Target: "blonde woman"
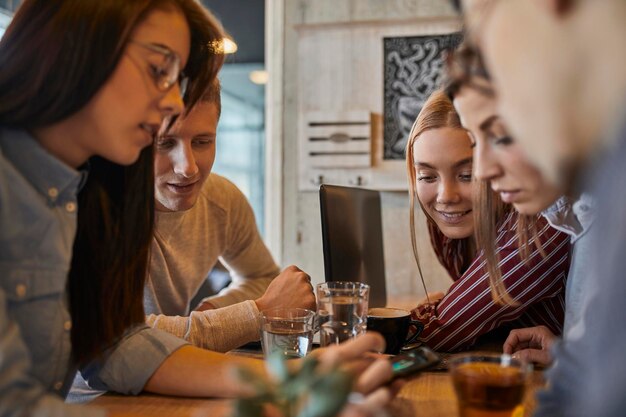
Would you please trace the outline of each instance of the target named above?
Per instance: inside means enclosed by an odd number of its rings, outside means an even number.
[[[473,141],[462,125],[450,100],[443,92],[437,91],[427,100],[414,125],[407,144],[407,170],[410,186],[410,203],[411,235],[414,255],[419,268],[419,258],[416,246],[414,212],[417,201],[426,216],[431,242],[438,258],[454,282],[447,292],[417,306],[413,311],[413,316],[425,325],[419,339],[438,351],[452,351],[472,347],[482,335],[503,326],[507,328],[544,325],[557,335],[561,332],[564,313],[563,295],[569,262],[569,249],[568,236],[552,228],[540,217],[522,217],[509,206],[501,202],[485,185],[472,179],[473,159]],[[499,270],[503,279],[498,279],[485,267],[484,248],[475,246],[475,218],[485,216],[495,219],[496,228],[495,250],[500,256]],[[483,212],[484,202],[495,198],[489,212]],[[527,244],[529,231],[533,235],[535,244]]]

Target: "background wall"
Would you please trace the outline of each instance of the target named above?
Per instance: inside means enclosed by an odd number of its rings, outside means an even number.
[[[274,35],[268,37],[273,44],[269,47],[267,59],[274,64],[274,78],[278,73],[282,84],[280,89],[274,88],[274,97],[268,101],[267,114],[272,137],[268,136],[268,141],[280,141],[272,146],[279,150],[266,162],[272,165],[272,158],[282,169],[281,181],[282,193],[274,193],[274,198],[280,198],[280,204],[276,201],[269,203],[280,206],[282,227],[270,222],[278,231],[281,227],[279,257],[283,265],[294,263],[311,274],[314,282],[322,282],[324,278],[318,192],[298,192],[298,119],[300,106],[316,105],[306,101],[309,97],[298,97],[302,89],[298,85],[302,77],[298,53],[299,30],[305,25],[330,25],[327,27],[370,25],[388,25],[396,22],[401,26],[414,23],[417,31],[422,23],[427,25],[440,20],[448,21],[457,18],[446,0],[268,0],[268,15],[275,21],[281,17],[283,21],[273,28],[269,25],[267,30],[274,31]],[[423,296],[423,290],[412,255],[409,232],[408,207],[408,196],[406,192],[382,192],[385,257],[388,295],[416,300]],[[419,249],[428,291],[446,290],[451,281],[432,253],[421,211],[418,223]],[[370,91],[375,100],[370,110],[382,114],[382,62],[364,67],[362,62],[355,62],[353,68],[345,68],[346,74],[358,71],[377,74],[371,78],[377,81],[372,85],[363,85],[363,91]],[[374,44],[372,48],[382,48],[382,44]],[[333,75],[341,80],[342,73]],[[272,106],[272,100],[281,104]],[[272,64],[270,64],[270,77],[272,77]]]

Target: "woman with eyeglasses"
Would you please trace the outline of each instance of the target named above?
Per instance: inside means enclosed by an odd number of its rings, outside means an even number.
[[[566,235],[548,226],[544,219],[522,217],[496,197],[485,185],[474,180],[473,173],[475,161],[472,138],[464,128],[449,98],[441,91],[436,91],[428,99],[417,118],[407,142],[407,170],[410,187],[410,216],[413,253],[419,268],[419,259],[415,236],[414,213],[417,203],[425,213],[432,246],[441,264],[445,267],[453,281],[447,293],[431,294],[413,310],[413,317],[425,325],[418,339],[436,350],[451,351],[501,343],[510,328],[543,325],[555,333],[560,333],[563,321],[563,291],[568,268],[568,240]],[[476,224],[485,216],[497,225],[497,238],[492,244],[501,258],[499,265],[504,279],[499,281],[485,265],[486,248],[476,241]],[[528,235],[534,235],[537,245],[526,244]],[[488,201],[494,201],[486,211],[481,208]]]
[[[83,0],[25,1],[17,11],[0,44],[0,415],[87,415],[88,410],[70,408],[62,402],[79,367],[92,384],[125,393],[136,393],[145,388],[164,393],[172,390],[165,367],[184,344],[175,338],[144,328],[142,296],[153,223],[152,141],[164,117],[182,112],[183,108],[181,70],[191,79],[187,100],[190,107],[203,94],[202,87],[215,77],[224,57],[208,47],[222,39],[221,26],[193,0],[87,1]]]
[[[247,365],[253,372],[264,373],[264,362],[242,357],[230,357],[192,347],[177,337],[145,326],[142,300],[154,215],[152,141],[164,117],[191,110],[215,77],[224,59],[220,47],[223,34],[219,23],[194,0],[24,0],[0,43],[0,415],[77,416],[105,415],[103,410],[67,405],[63,401],[78,369],[93,388],[133,394],[146,391],[173,395],[231,397],[249,392],[234,376],[233,365]],[[379,385],[390,378],[391,366],[385,361],[356,381],[362,391],[380,393]],[[382,338],[369,334],[349,349],[335,350],[331,358],[348,360],[372,349],[384,349]]]
[[[510,202],[521,215],[532,216],[540,214],[554,227],[570,237],[572,248],[571,262],[565,294],[565,317],[562,338],[569,340],[583,337],[584,325],[581,319],[585,309],[584,297],[593,290],[589,276],[590,263],[584,257],[590,250],[589,231],[594,221],[594,202],[590,195],[583,193],[576,196],[561,195],[560,191],[551,185],[528,159],[518,143],[511,137],[498,112],[495,93],[479,55],[468,45],[464,45],[453,57],[451,68],[453,75],[447,89],[466,128],[471,132],[475,142],[475,173],[477,178]],[[556,337],[552,331],[544,326],[514,329],[505,342],[504,351],[544,365],[550,364],[552,359],[550,351]],[[487,216],[481,216],[477,228],[480,244],[485,247],[494,247],[493,220]],[[495,252],[489,251],[486,257],[487,267],[495,275],[501,277]]]

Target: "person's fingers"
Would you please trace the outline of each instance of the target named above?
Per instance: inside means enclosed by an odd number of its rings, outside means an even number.
[[[516,351],[519,344],[519,339],[517,335],[514,330],[510,332],[510,333],[503,345],[503,352],[507,354],[511,354],[515,352]]]
[[[440,300],[441,299],[445,296],[445,293],[443,292],[434,292],[428,294],[431,301],[431,302]]]
[[[418,307],[426,305],[430,302],[431,303],[435,303],[441,300],[445,295],[445,293],[441,292],[431,292],[433,293],[428,293],[428,297],[425,297],[417,301],[416,307]]]
[[[374,332],[367,332],[367,333],[349,341],[350,342],[343,343],[337,346],[338,353],[341,359],[348,359],[361,357],[363,355],[368,352],[384,352],[385,348],[385,340],[381,334]]]
[[[369,395],[365,396],[358,393],[352,393],[349,397],[348,402],[340,414],[340,417],[371,417],[378,416],[385,406],[392,400],[394,396],[391,392],[388,387],[382,387]],[[387,415],[386,413],[381,415]]]
[[[521,342],[517,347],[518,352],[520,350],[532,348],[531,344],[528,342]]]
[[[294,265],[290,265],[271,281],[263,295],[255,301],[259,310],[262,311],[274,308],[304,308],[316,311],[317,307],[313,287],[310,281],[310,276]],[[285,294],[289,294],[286,298]]]
[[[359,392],[367,394],[392,379],[392,365],[388,359],[378,359],[365,369],[358,378],[354,389]]]
[[[289,265],[282,271],[284,272],[286,271],[295,273],[296,272],[302,272],[302,270],[298,267],[295,265]]]
[[[504,353],[510,354],[519,350],[529,347],[529,343],[534,340],[536,333],[536,328],[526,328],[522,329],[515,329],[510,332],[507,338],[504,343],[503,348]]]
[[[541,343],[542,347],[549,350],[557,339],[557,335],[556,337],[546,326],[539,326],[541,329]]]
[[[319,349],[317,355],[321,363],[322,369],[327,369],[338,364],[346,365],[347,370],[358,374],[374,361],[368,354],[372,352],[382,352],[385,348],[385,341],[381,334],[369,332],[368,333],[346,342],[326,348]]]
[[[536,349],[524,349],[518,351],[513,354],[513,358],[521,360],[525,362],[531,362],[540,364],[544,366],[550,365],[552,361],[552,358],[548,350]]]
[[[511,331],[503,346],[503,351],[508,354],[527,349],[532,349],[548,351],[556,338],[552,332],[546,326],[536,326],[536,327],[517,329]]]
[[[368,410],[379,409],[383,407],[389,403],[393,399],[393,395],[388,387],[381,387],[375,391],[365,397],[365,401],[361,406]]]
[[[379,410],[369,410],[364,408],[360,405],[351,404],[347,404],[340,413],[338,417],[377,417],[379,414]]]
[[[359,375],[365,371],[370,366],[375,362],[374,358],[368,356],[364,356],[357,359],[350,359],[352,360],[342,362],[342,368],[346,371],[354,375]]]

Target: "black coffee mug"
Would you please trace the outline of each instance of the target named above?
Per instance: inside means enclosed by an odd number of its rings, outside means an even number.
[[[423,328],[423,324],[416,320],[412,320],[410,311],[396,308],[372,308],[368,310],[367,323],[367,330],[381,333],[385,339],[386,343],[385,354],[398,354],[403,346],[414,342],[421,332]],[[416,325],[417,331],[407,339],[409,330],[411,324]]]

